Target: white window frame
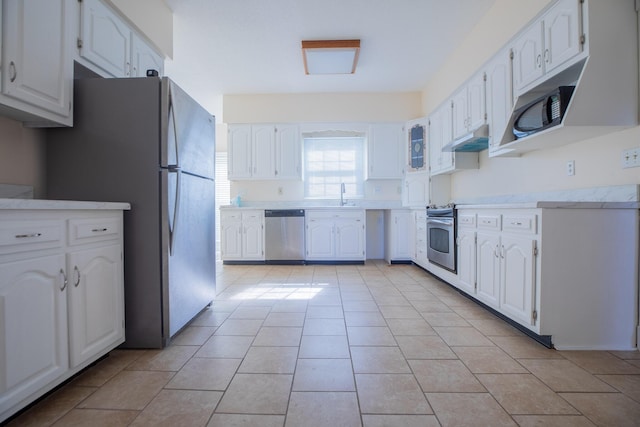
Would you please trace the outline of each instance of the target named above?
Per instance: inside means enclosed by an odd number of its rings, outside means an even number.
[[[366,135],[362,133],[328,132],[323,132],[319,135],[315,134],[303,135],[303,170],[304,192],[305,199],[340,199],[341,183],[345,184],[344,199],[360,199],[364,197],[366,157]],[[313,187],[324,186],[323,191],[314,191]],[[346,146],[345,150],[341,150],[341,145]]]

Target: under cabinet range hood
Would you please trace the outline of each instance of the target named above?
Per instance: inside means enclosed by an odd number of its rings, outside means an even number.
[[[453,140],[442,147],[442,152],[478,152],[488,148],[489,134],[489,125],[484,124],[472,132]]]

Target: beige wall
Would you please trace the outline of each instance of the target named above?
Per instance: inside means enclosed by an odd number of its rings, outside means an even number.
[[[420,116],[421,112],[421,96],[418,91],[408,93],[320,93],[298,94],[225,95],[223,99],[223,118],[225,123],[322,122],[349,122],[404,121]]]
[[[26,185],[34,187],[34,198],[43,198],[46,192],[45,173],[45,152],[44,131],[37,129],[24,128],[21,123],[4,117],[0,117],[0,183],[5,184]]]
[[[173,58],[173,14],[167,5],[163,0],[108,0],[118,9],[143,33],[150,39],[163,54],[170,58]]]
[[[621,169],[622,150],[640,146],[640,126],[592,139],[580,141],[563,147],[537,151],[513,158],[488,158],[486,150],[480,153],[480,169],[454,173],[451,178],[451,198],[455,199],[585,188],[627,184],[640,184],[640,168]],[[435,108],[497,51],[549,2],[548,0],[497,0],[494,6],[457,50],[451,56],[435,77],[425,87],[422,103],[424,112],[428,114]],[[570,160],[575,160],[575,176],[566,176],[566,163]]]

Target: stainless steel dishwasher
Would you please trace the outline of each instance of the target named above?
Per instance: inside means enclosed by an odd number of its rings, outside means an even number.
[[[281,210],[265,210],[265,261],[269,264],[304,264],[305,252],[305,236],[304,227],[305,211],[301,209],[285,209]]]

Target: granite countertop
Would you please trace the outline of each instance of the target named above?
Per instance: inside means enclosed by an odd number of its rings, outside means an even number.
[[[10,199],[0,198],[0,210],[131,210],[131,204],[123,202],[79,201],[57,200],[31,199]]]

